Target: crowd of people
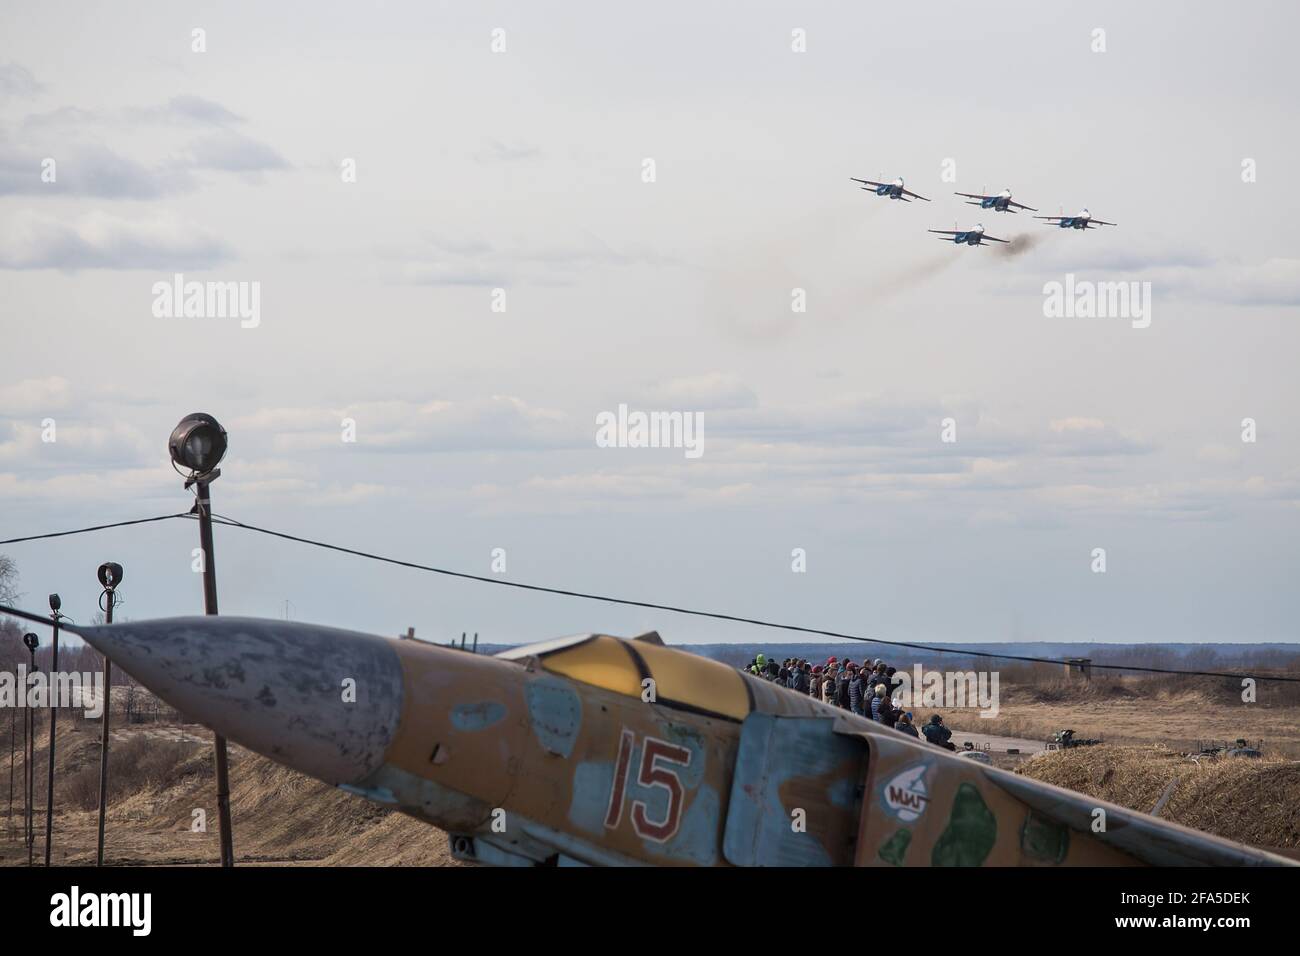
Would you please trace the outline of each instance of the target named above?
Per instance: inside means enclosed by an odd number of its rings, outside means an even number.
[[[803,693],[832,706],[837,706],[919,739],[923,737],[931,744],[950,750],[956,750],[950,739],[952,734],[939,714],[932,715],[927,723],[917,728],[913,715],[896,704],[894,694],[902,682],[895,679],[896,669],[880,659],[865,660],[860,664],[831,655],[824,664],[814,664],[804,659],[789,658],[780,663],[759,653],[745,670],[755,676],[787,688],[797,693]]]

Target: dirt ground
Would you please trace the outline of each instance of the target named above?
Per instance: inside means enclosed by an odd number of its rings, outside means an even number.
[[[238,865],[344,865],[453,866],[445,832],[298,774],[231,744],[230,766],[233,845]],[[114,733],[110,756],[111,778],[116,777],[121,785],[110,797],[106,826],[106,863],[110,865],[210,865],[220,859],[211,738],[201,727],[141,726]],[[99,746],[98,728],[88,721],[75,730],[60,726],[56,746],[55,822],[51,856],[53,865],[94,865],[96,855]],[[22,839],[21,754],[16,764],[15,810],[8,818],[8,780],[0,777],[4,829],[0,836],[0,865],[26,865],[27,851]],[[35,856],[43,860],[47,734],[38,734]],[[7,756],[1,765],[8,776]],[[205,828],[196,833],[196,820]]]
[[[1149,814],[1159,806],[1159,817],[1243,843],[1294,857],[1300,847],[1300,762],[1274,757],[1250,759],[1226,757],[1193,759],[1160,746],[1126,747],[1109,744],[1039,754],[1022,763],[1015,772]]]
[[[944,711],[945,722],[952,730],[1045,740],[1062,729],[1073,729],[1079,738],[1097,738],[1119,745],[1161,744],[1172,750],[1189,751],[1198,749],[1198,741],[1247,739],[1253,742],[1261,741],[1266,754],[1300,760],[1300,707],[1242,703],[1238,694],[1200,689],[1129,696],[1122,682],[1072,696],[1056,688],[1003,686],[999,714],[996,718],[981,718],[975,710]]]

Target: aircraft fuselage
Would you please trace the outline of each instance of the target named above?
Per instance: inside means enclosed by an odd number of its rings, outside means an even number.
[[[447,830],[456,858],[496,865],[1054,865],[1282,863],[1280,858],[958,757],[868,719],[667,645],[654,634],[627,641],[596,633],[531,645],[493,656],[295,622],[211,616],[79,627],[74,631],[167,702],[233,741],[303,773]],[[1101,833],[1092,826],[1100,810],[1110,823]]]

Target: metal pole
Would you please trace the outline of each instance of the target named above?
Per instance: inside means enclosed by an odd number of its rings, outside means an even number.
[[[17,701],[11,713],[11,728],[9,774],[9,793],[6,829],[8,837],[12,839],[13,831],[13,803],[15,768],[16,730],[17,716]]]
[[[28,755],[30,732],[30,707],[25,706],[28,702],[28,680],[25,678],[23,687],[24,701],[23,721],[24,737],[23,746],[24,772],[22,788],[24,802],[23,817],[23,839],[30,845],[29,837],[30,827],[30,789],[29,785],[30,771],[30,760]]]
[[[112,668],[111,661],[105,653],[103,667],[104,692],[102,724],[98,827],[97,866],[102,866],[104,857],[106,809],[108,784],[108,763],[110,738],[111,684]],[[112,623],[115,592],[113,588],[106,588],[104,593],[107,594],[106,624]]]
[[[52,663],[50,671],[52,685],[49,689],[50,735],[48,754],[47,795],[47,812],[45,832],[44,863],[47,868],[51,865],[51,858],[53,816],[57,710],[52,683],[58,670],[59,630],[60,613],[56,611],[51,614],[53,622],[53,642]]]
[[[34,826],[34,795],[35,768],[34,764],[36,731],[36,707],[28,706],[28,719],[30,726],[30,732],[28,740],[28,751],[26,759],[27,777],[27,830],[28,866],[33,865],[35,835]],[[38,672],[36,661],[35,647],[30,649],[31,663],[31,676],[35,676]]]
[[[218,611],[209,486],[208,480],[196,480],[196,510],[199,520],[203,568],[205,615],[217,615]],[[229,790],[227,748],[225,737],[214,732],[214,747],[221,860],[222,867],[233,867],[234,863],[229,802]]]

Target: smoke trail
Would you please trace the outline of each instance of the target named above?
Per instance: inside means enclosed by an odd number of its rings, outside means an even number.
[[[1043,231],[1013,235],[1009,244],[995,246],[995,252],[1001,258],[1016,258],[1028,252],[1037,246],[1044,237]]]
[[[859,276],[864,268],[863,251],[884,215],[881,203],[836,205],[815,209],[762,232],[752,231],[707,265],[700,302],[716,322],[738,339],[768,342],[796,331],[810,321],[809,314],[792,312],[790,295],[795,288],[808,289],[819,305],[812,314],[825,322],[844,275]]]
[[[889,272],[882,281],[868,286],[860,291],[865,301],[875,303],[882,302],[896,295],[914,288],[937,277],[959,260],[960,251],[951,251],[946,251],[915,264]]]

